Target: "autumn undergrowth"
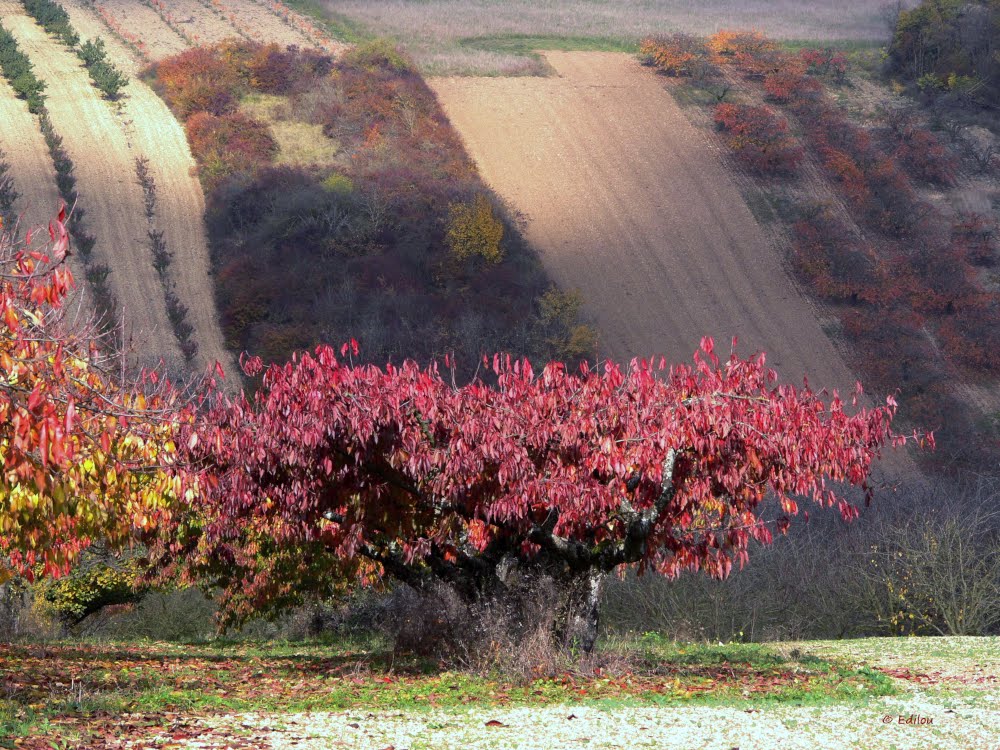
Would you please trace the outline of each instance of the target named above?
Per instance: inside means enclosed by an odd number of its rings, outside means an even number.
[[[687,704],[745,706],[765,704],[823,705],[897,693],[889,678],[869,669],[858,669],[838,659],[804,654],[788,657],[769,645],[736,643],[715,645],[677,642],[652,635],[611,640],[601,647],[631,667],[623,671],[568,672],[545,678],[512,681],[500,675],[486,676],[443,670],[427,659],[395,653],[379,639],[351,637],[334,641],[301,643],[220,641],[203,644],[68,641],[0,646],[0,747],[14,747],[16,738],[47,736],[76,740],[99,735],[111,724],[120,724],[123,716],[142,727],[156,726],[161,717],[250,711],[274,713],[355,709],[420,711],[424,709],[532,705],[589,705],[609,707]]]

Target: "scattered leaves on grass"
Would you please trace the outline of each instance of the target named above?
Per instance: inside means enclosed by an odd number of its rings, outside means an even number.
[[[97,749],[117,747],[165,747],[198,739],[197,747],[259,747],[269,729],[247,729],[245,736],[212,735],[198,719],[220,713],[334,711],[357,707],[380,709],[444,708],[457,706],[572,705],[595,701],[654,703],[708,701],[839,699],[875,692],[880,675],[839,668],[818,660],[787,661],[733,648],[717,653],[678,654],[658,653],[636,662],[637,672],[556,675],[524,684],[451,672],[426,672],[426,664],[328,647],[305,646],[299,651],[287,647],[205,646],[70,643],[51,645],[0,645],[0,747],[48,750],[57,742]],[[485,726],[504,726],[494,719]]]

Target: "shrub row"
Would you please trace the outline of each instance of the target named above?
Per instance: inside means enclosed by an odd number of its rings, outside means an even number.
[[[23,0],[24,7],[47,32],[56,36],[66,45],[75,51],[87,70],[95,87],[108,99],[115,100],[128,82],[128,77],[107,59],[104,41],[100,38],[86,41],[81,45],[79,36],[72,26],[69,16],[61,5],[51,0]]]
[[[149,168],[148,158],[138,157],[135,161],[135,172],[137,180],[143,191],[145,215],[147,220],[147,236],[155,270],[163,288],[168,318],[182,354],[188,362],[193,360],[198,350],[197,341],[193,338],[194,328],[187,320],[188,309],[177,296],[175,288],[169,277],[169,268],[172,261],[172,255],[167,248],[163,232],[157,229],[155,224],[156,190],[155,180]]]
[[[9,174],[10,169],[10,165],[6,160],[5,154],[0,147],[0,220],[5,225],[9,225],[13,214],[13,208],[14,204],[20,196],[16,189],[12,175]]]
[[[654,67],[663,74],[674,77],[688,77],[701,78],[713,72],[710,52],[703,39],[689,34],[675,33],[669,35],[655,36],[644,39],[640,44],[640,56],[644,64]]]
[[[794,138],[790,135],[787,121],[768,107],[723,103],[716,106],[714,119],[719,129],[726,134],[725,142],[744,166],[762,174],[793,174],[803,159],[803,151]]]
[[[24,8],[47,32],[59,38],[68,46],[74,48],[79,44],[80,38],[71,25],[70,19],[64,8],[59,4],[50,0],[21,0]]]
[[[61,197],[68,206],[72,207],[68,227],[75,248],[86,266],[85,274],[91,285],[96,313],[101,326],[107,329],[113,328],[117,318],[117,303],[107,283],[110,269],[102,265],[92,265],[92,252],[97,239],[85,231],[83,222],[84,210],[79,205],[73,161],[64,148],[62,138],[55,131],[44,105],[44,99],[41,94],[45,87],[44,82],[35,77],[30,62],[18,47],[16,39],[0,26],[0,69],[16,91],[28,101],[29,110],[38,116],[39,126],[50,155],[56,175],[56,183]],[[40,10],[49,19],[51,11],[46,6]],[[58,29],[58,13],[50,16]],[[33,98],[23,92],[35,92]]]
[[[1000,365],[1000,296],[982,286],[977,267],[994,263],[996,226],[982,217],[960,216],[953,225],[917,196],[912,179],[945,186],[954,182],[956,161],[935,135],[906,117],[893,117],[883,129],[871,132],[855,124],[825,96],[820,76],[836,81],[844,78],[843,61],[833,54],[809,52],[786,54],[755,33],[723,32],[708,42],[719,62],[733,64],[746,81],[797,118],[807,146],[839,188],[854,219],[872,233],[870,241],[858,237],[856,231],[829,209],[799,207],[800,217],[792,227],[792,267],[816,295],[840,304],[843,332],[854,341],[860,368],[874,388],[890,392],[899,388],[903,415],[926,428],[944,428],[938,439],[939,453],[929,461],[974,466],[996,445],[971,408],[956,401],[946,381],[955,366],[991,373]],[[719,126],[735,118],[739,107],[722,105]],[[969,451],[968,440],[978,441],[983,450]]]
[[[0,69],[19,98],[26,100],[30,112],[36,114],[43,111],[45,98],[44,94],[45,84],[35,75],[29,58],[19,48],[15,37],[0,25]]]

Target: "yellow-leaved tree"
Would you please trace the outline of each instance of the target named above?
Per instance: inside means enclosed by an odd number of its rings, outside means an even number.
[[[66,299],[75,284],[65,260],[70,248],[64,208],[49,226],[50,242],[43,247],[29,235],[22,243],[0,229],[0,515],[0,579],[16,573],[28,578],[65,573],[81,551],[98,539],[111,547],[122,547],[150,532],[181,497],[196,492],[194,477],[177,461],[177,441],[194,419],[193,403],[156,372],[142,372],[126,382],[122,356],[102,341],[99,325],[76,325],[66,313]]]

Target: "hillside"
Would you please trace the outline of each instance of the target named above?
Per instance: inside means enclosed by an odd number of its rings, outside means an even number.
[[[489,183],[527,217],[526,238],[541,252],[544,264],[562,286],[580,289],[602,333],[602,355],[622,360],[662,354],[674,361],[687,361],[703,335],[712,335],[725,350],[733,336],[740,337],[740,352],[767,351],[769,363],[786,379],[797,382],[805,374],[814,386],[849,390],[856,380],[822,329],[823,324],[784,271],[780,253],[762,232],[710,141],[692,126],[653,72],[638,65],[633,57],[614,53],[548,52],[544,57],[557,74],[549,78],[432,79],[433,86]]]

